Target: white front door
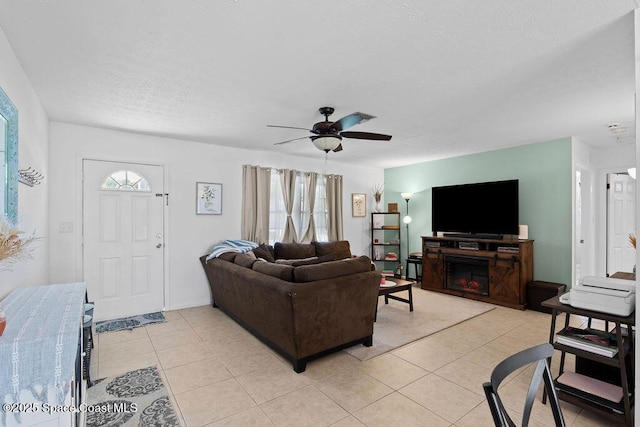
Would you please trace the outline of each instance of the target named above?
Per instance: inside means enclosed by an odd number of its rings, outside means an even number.
[[[635,251],[629,242],[629,234],[636,233],[635,226],[635,181],[627,174],[620,173],[616,174],[609,174],[608,185],[607,234],[607,274],[611,275],[617,272],[632,272],[635,261]]]
[[[83,160],[83,240],[84,280],[87,286],[89,300],[95,301],[94,320],[104,320],[160,311],[164,305],[164,177],[163,166],[88,160]]]

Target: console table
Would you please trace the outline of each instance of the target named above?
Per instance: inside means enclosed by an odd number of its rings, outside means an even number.
[[[623,325],[630,336],[632,332],[632,328],[635,324],[635,312],[625,317],[578,308],[559,302],[559,295],[542,302],[542,306],[550,308],[552,312],[549,341],[555,348],[561,352],[559,375],[563,374],[566,354],[569,353],[596,363],[603,367],[612,367],[618,370],[620,383],[623,390],[622,404],[620,409],[612,408],[558,389],[558,397],[579,407],[597,411],[607,417],[619,421],[623,421],[629,426],[633,426],[633,409],[632,404],[634,396],[633,389],[629,384],[629,377],[634,379],[634,353],[633,338],[623,336]],[[562,313],[566,313],[565,317],[564,328],[568,327],[571,314],[610,322],[615,325],[615,332],[618,345],[618,351],[616,356],[612,357],[601,356],[597,354],[555,342],[556,326],[556,317]],[[628,367],[631,372],[627,372]]]
[[[489,239],[437,236],[422,236],[422,280],[421,285],[423,289],[479,300],[522,310],[526,308],[526,283],[533,281],[533,240],[505,239]],[[466,286],[468,282],[474,286]]]
[[[83,282],[16,289],[0,302],[7,319],[6,328],[0,339],[0,398],[3,402],[16,404],[15,411],[0,411],[3,426],[25,426],[49,422],[58,425],[74,426],[80,424],[80,413],[57,411],[48,414],[45,405],[70,405],[79,406],[84,397],[82,379],[82,332],[86,286]]]

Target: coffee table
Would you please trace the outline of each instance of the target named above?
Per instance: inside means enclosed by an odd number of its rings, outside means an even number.
[[[414,282],[401,279],[394,278],[390,280],[386,280],[387,284],[391,282],[396,284],[392,286],[386,286],[382,285],[380,286],[378,296],[385,296],[385,304],[388,304],[389,299],[400,301],[409,304],[410,312],[414,311],[413,309],[412,286]],[[396,295],[391,295],[402,291],[408,291],[408,299],[403,298]],[[377,304],[376,306],[376,312],[374,318],[374,322],[377,318]]]

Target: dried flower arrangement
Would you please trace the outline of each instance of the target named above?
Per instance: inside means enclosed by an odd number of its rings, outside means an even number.
[[[635,248],[636,248],[636,235],[632,233],[630,233],[628,239],[629,239],[629,243]]]
[[[0,270],[8,270],[10,266],[16,262],[32,258],[33,243],[38,239],[33,232],[30,236],[23,236],[24,232],[20,230],[15,226],[11,224],[4,217],[0,216]]]
[[[381,200],[382,195],[384,186],[384,184],[376,184],[373,188],[373,190],[372,190],[374,198],[376,202],[380,202]]]

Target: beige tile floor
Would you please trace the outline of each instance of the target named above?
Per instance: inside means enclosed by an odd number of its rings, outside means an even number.
[[[482,387],[496,364],[514,352],[547,341],[551,315],[532,311],[522,311],[499,307],[482,315],[363,363],[344,351],[310,362],[304,373],[296,374],[290,365],[219,310],[208,306],[165,312],[168,322],[130,330],[94,335],[96,344],[91,361],[92,378],[101,378],[156,364],[160,370],[182,424],[187,427],[206,426],[443,426],[472,427],[493,425]],[[515,409],[521,408],[531,369],[525,369],[507,379],[501,395],[506,405]],[[562,409],[568,426],[613,426],[612,422],[562,401]],[[550,410],[538,400],[534,406],[532,426],[554,426]],[[572,323],[580,326],[585,319],[574,317]],[[553,364],[556,372],[559,357],[554,357]],[[568,357],[567,366],[571,367],[574,357]]]

